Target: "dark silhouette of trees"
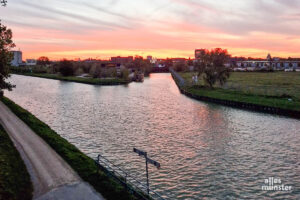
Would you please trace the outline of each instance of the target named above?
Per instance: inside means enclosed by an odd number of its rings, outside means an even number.
[[[139,56],[135,56],[135,59],[131,62],[126,64],[126,68],[131,68],[136,70],[140,72],[143,72],[146,76],[149,75],[152,70],[153,65],[151,64],[149,60],[144,60],[143,57]]]
[[[173,67],[173,63],[172,59],[168,58],[167,58],[164,63],[167,68]]]
[[[174,70],[178,72],[182,72],[186,70],[187,70],[187,66],[185,62],[184,61],[181,61],[174,63],[173,68],[174,66]]]
[[[217,48],[210,51],[207,50],[202,53],[199,57],[197,63],[196,61],[196,66],[198,73],[199,76],[203,75],[202,76],[206,84],[211,88],[218,82],[221,85],[225,84],[225,83],[229,77],[230,76],[229,69],[225,67],[225,63],[230,59],[230,55],[228,53],[226,49],[224,50],[220,48]]]
[[[4,89],[12,90],[11,89],[15,86],[5,81],[10,75],[9,74],[9,70],[10,64],[12,60],[13,56],[14,55],[10,52],[11,48],[15,47],[15,45],[12,40],[12,31],[5,26],[1,24],[1,20],[0,23],[0,91]]]
[[[38,57],[37,64],[40,65],[44,66],[50,64],[50,61],[48,57],[43,56],[39,58]]]
[[[1,7],[2,6],[6,6],[7,4],[7,0],[0,0]]]
[[[59,64],[59,72],[64,76],[70,76],[74,75],[74,71],[73,64],[72,62],[66,59],[64,59],[60,61]]]

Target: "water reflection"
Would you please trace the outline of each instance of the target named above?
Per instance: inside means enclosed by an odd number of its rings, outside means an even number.
[[[298,120],[264,114],[245,111],[197,101],[181,95],[169,74],[152,74],[142,83],[132,83],[127,86],[96,86],[14,75],[11,81],[18,86],[14,91],[6,95],[33,113],[52,127],[56,131],[91,157],[96,157],[99,152],[144,181],[144,162],[131,151],[135,147],[148,151],[150,156],[161,162],[161,170],[150,167],[150,177],[151,187],[163,194],[172,194],[173,199],[194,199],[211,198],[224,199],[295,198],[299,195],[300,176],[299,137],[300,124]],[[264,179],[270,177],[280,177],[287,185],[291,185],[296,189],[290,192],[264,192],[260,190]]]

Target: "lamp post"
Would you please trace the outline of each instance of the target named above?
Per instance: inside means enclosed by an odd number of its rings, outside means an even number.
[[[149,196],[149,190],[150,192],[149,186],[149,182],[148,167],[148,162],[153,165],[157,167],[157,169],[160,169],[160,163],[158,163],[158,162],[147,157],[147,152],[139,150],[140,149],[133,148],[133,152],[134,152],[145,158],[146,167],[146,171],[147,185],[147,192]]]

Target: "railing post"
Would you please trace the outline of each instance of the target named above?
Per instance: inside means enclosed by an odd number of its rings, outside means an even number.
[[[149,196],[149,180],[148,169],[148,165],[147,152],[145,152],[146,167],[146,171],[147,183],[147,193]]]
[[[97,164],[97,174],[99,174],[99,169],[100,167],[98,165],[100,165],[100,154],[98,154],[97,158],[97,162],[98,166]]]

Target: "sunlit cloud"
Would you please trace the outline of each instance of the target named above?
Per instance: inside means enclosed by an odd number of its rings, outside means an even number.
[[[29,1],[15,0],[9,2],[8,7],[0,7],[0,17],[3,23],[13,30],[16,48],[23,51],[24,58],[36,58],[40,56],[48,56],[52,59],[69,58],[101,58],[105,59],[117,55],[152,55],[156,57],[193,57],[194,48],[206,48],[210,49],[216,47],[227,48],[232,55],[240,56],[265,57],[268,52],[275,56],[290,57],[300,57],[300,1],[296,0],[217,0],[213,1],[209,0],[117,0],[100,1],[90,0],[83,1],[71,0],[64,1],[52,0],[35,0]]]

